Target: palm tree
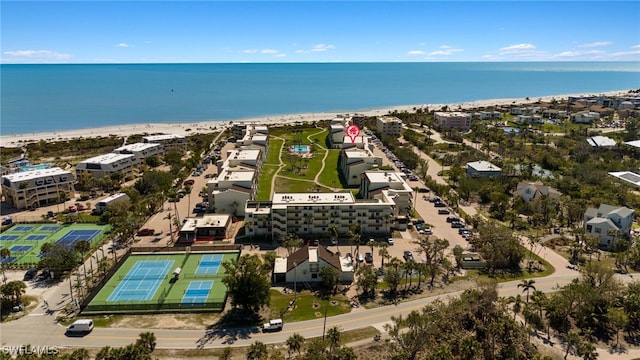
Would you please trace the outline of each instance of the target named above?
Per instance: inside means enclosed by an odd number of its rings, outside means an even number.
[[[142,347],[150,353],[152,353],[154,350],[156,346],[156,338],[153,332],[144,332],[139,335],[139,339],[136,342],[136,344]]]
[[[335,349],[339,348],[340,344],[340,332],[336,326],[334,326],[327,331],[327,335],[329,348],[329,354],[333,354]]]
[[[521,296],[522,295],[518,294],[514,297],[515,296],[510,296],[508,299],[508,303],[513,303],[513,308],[512,308],[514,315],[514,320],[515,320],[517,315],[522,309],[522,303]]]
[[[175,242],[174,241],[174,235],[172,229],[172,214],[169,212],[163,219],[165,220],[169,220],[169,230],[171,239],[171,243]]]
[[[386,257],[387,259],[390,255],[388,250],[386,244],[381,244],[379,247],[378,254],[381,258],[381,269],[384,269],[384,261]]]
[[[522,287],[523,288],[522,293],[526,292],[526,303],[528,304],[529,297],[529,293],[531,290],[535,291],[536,289],[534,285],[532,284],[535,284],[535,280],[529,279],[531,280],[523,279],[521,283],[517,285],[518,288]]]
[[[255,342],[249,346],[247,353],[247,360],[257,360],[266,359],[268,355],[268,350],[267,345],[259,341]]]
[[[5,272],[6,265],[5,263],[6,259],[10,257],[11,256],[11,252],[9,248],[4,248],[0,249],[0,257],[2,260],[2,267],[3,283],[6,283],[6,279]]]
[[[286,344],[288,348],[288,353],[289,357],[291,357],[291,353],[296,352],[297,352],[299,356],[301,353],[302,346],[305,341],[304,337],[298,333],[294,333],[287,339]]]
[[[349,232],[349,236],[351,248],[351,252],[353,255],[353,245],[356,244],[357,249],[359,252],[359,245],[362,234],[361,233],[361,225],[359,224],[355,224],[350,228]]]

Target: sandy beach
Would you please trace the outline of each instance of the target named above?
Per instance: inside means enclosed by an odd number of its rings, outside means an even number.
[[[268,125],[279,125],[287,123],[304,122],[309,122],[332,119],[340,114],[333,112],[327,113],[306,113],[259,117],[228,121],[208,121],[194,122],[158,123],[124,125],[53,132],[29,133],[8,135],[0,134],[0,147],[19,147],[28,143],[42,141],[53,142],[64,141],[76,138],[89,138],[114,135],[120,137],[124,137],[136,134],[158,134],[162,133],[169,134],[186,135],[219,131],[233,123],[248,123]],[[356,113],[368,116],[375,116],[384,115],[394,111],[400,112],[405,111],[412,112],[417,108],[440,109],[446,105],[451,110],[463,110],[482,107],[516,104],[530,104],[539,100],[546,102],[554,99],[558,100],[565,99],[571,96],[585,96],[594,95],[617,96],[626,94],[629,90],[620,90],[590,94],[575,94],[551,95],[542,97],[522,98],[510,98],[481,100],[469,102],[441,104],[421,104],[400,106],[364,111],[348,112],[352,114]]]

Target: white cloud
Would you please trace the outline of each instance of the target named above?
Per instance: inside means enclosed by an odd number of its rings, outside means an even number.
[[[276,57],[286,57],[286,54],[280,53],[279,53],[274,56]]]
[[[265,54],[277,54],[278,52],[277,50],[271,49],[264,49],[260,50],[260,53]]]
[[[252,53],[256,53],[260,51],[257,49],[245,49],[247,50],[243,50],[242,53],[250,54]]]
[[[571,51],[566,51],[559,54],[555,55],[555,57],[574,57],[582,55],[582,53],[581,52]]]
[[[283,54],[281,54],[277,51],[279,50],[265,48],[267,49],[246,49],[241,51],[242,53],[247,54],[259,54],[272,55],[278,57],[286,56]]]
[[[408,55],[424,55],[425,53],[424,51],[420,50],[412,50],[408,52]]]
[[[50,50],[17,50],[13,51],[6,51],[2,53],[7,56],[7,58],[3,58],[3,62],[43,62],[59,60],[67,60],[72,58],[72,55],[58,52]]]
[[[313,47],[311,50],[313,52],[323,52],[327,50],[335,49],[335,46],[330,44],[327,45],[323,44],[318,44],[314,46]]]
[[[463,49],[455,48],[452,47],[447,45],[440,46],[440,50],[437,50],[429,53],[428,56],[446,56],[451,55],[455,53],[464,51]]]
[[[596,42],[579,45],[580,48],[590,48],[607,46],[612,45],[612,42],[610,41],[598,41],[600,42]]]
[[[508,54],[517,53],[528,52],[532,51],[536,48],[533,44],[527,43],[522,43],[520,44],[512,45],[505,47],[499,49],[500,54]]]
[[[113,47],[126,48],[132,47],[134,46],[126,43],[120,43],[118,44],[117,44]]]
[[[630,47],[633,49],[640,49],[640,44],[636,45]]]

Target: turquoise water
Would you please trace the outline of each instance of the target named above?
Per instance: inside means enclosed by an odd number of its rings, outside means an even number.
[[[0,65],[0,119],[0,133],[5,134],[57,131],[82,128],[165,122],[227,121],[256,117],[322,112],[343,113],[406,105],[457,103],[496,98],[517,98],[579,93],[589,93],[640,88],[640,64],[636,62],[496,62],[492,63],[334,63],[192,64],[148,64]]]
[[[309,151],[309,147],[306,145],[295,145],[292,147],[294,152],[305,153]]]
[[[49,168],[51,166],[48,164],[40,164],[36,165],[27,165],[19,167],[19,169],[21,172],[34,170],[41,170]]]

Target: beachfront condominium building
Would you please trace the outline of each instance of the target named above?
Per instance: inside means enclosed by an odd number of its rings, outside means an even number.
[[[274,193],[272,201],[247,201],[245,212],[245,226],[246,234],[252,236],[266,236],[278,239],[288,233],[295,234],[304,238],[318,238],[327,236],[335,231],[340,236],[347,236],[350,230],[359,224],[362,234],[388,236],[391,231],[394,219],[395,203],[378,199],[356,200],[350,192],[342,193]]]
[[[262,156],[262,150],[258,149],[240,149],[236,150],[231,150],[227,152],[226,159],[217,161],[217,167],[219,174],[223,168],[232,169],[248,169],[255,170],[259,172],[261,168],[263,159]]]
[[[472,119],[472,115],[462,112],[434,112],[434,119],[436,128],[443,130],[456,128],[465,131],[470,129]]]
[[[361,175],[366,171],[377,167],[382,166],[382,158],[373,154],[369,149],[351,149],[342,151],[339,160],[339,168],[348,186],[358,186],[361,182]]]
[[[145,161],[146,158],[154,156],[160,156],[164,154],[164,148],[162,144],[156,143],[135,143],[122,146],[113,150],[113,153],[122,154],[130,154],[134,155],[137,161],[141,163]]]
[[[173,134],[164,134],[160,135],[156,135],[146,136],[142,138],[142,143],[155,143],[162,144],[164,148],[165,152],[171,152],[173,151],[183,153],[187,151],[187,139],[185,136]]]
[[[341,148],[346,136],[346,128],[349,124],[348,119],[342,117],[338,117],[331,120],[330,127],[329,141],[333,149],[337,149]]]
[[[208,181],[207,185],[209,204],[210,208],[215,209],[215,212],[232,214],[235,216],[245,216],[245,203],[250,200],[254,199],[257,189],[257,171],[253,170],[234,170],[223,168],[217,178]]]
[[[623,238],[629,239],[632,226],[635,214],[635,210],[622,206],[613,206],[605,204],[601,204],[599,208],[589,208],[584,212],[583,223],[584,229],[587,235],[598,238],[600,246],[609,249],[614,249],[616,243],[618,239]]]
[[[243,122],[238,123],[234,123],[231,129],[234,139],[240,139],[244,138],[247,134],[254,135],[252,134],[268,135],[268,127],[264,125],[248,124]]]
[[[376,199],[386,203],[395,203],[394,216],[407,215],[413,207],[414,191],[405,180],[405,174],[396,172],[386,171],[365,171],[361,177],[360,194],[362,198],[372,200]]]
[[[124,154],[110,153],[87,159],[79,163],[76,167],[76,176],[79,182],[83,183],[87,176],[97,179],[110,177],[113,173],[119,173],[122,175],[122,179],[131,179],[136,174],[138,166],[140,163],[134,154]]]
[[[262,155],[263,159],[267,156],[269,147],[268,135],[260,133],[253,133],[247,132],[244,137],[236,142],[236,147],[249,150],[250,149],[260,150]]]
[[[74,178],[71,172],[57,167],[52,168],[19,172],[2,176],[2,193],[7,203],[11,206],[17,209],[29,209],[47,205],[61,201],[61,193],[68,199],[73,199],[75,195],[73,186]]]
[[[376,119],[376,129],[378,133],[382,135],[395,136],[399,136],[402,131],[402,127],[403,123],[400,119],[394,116],[378,116]]]

